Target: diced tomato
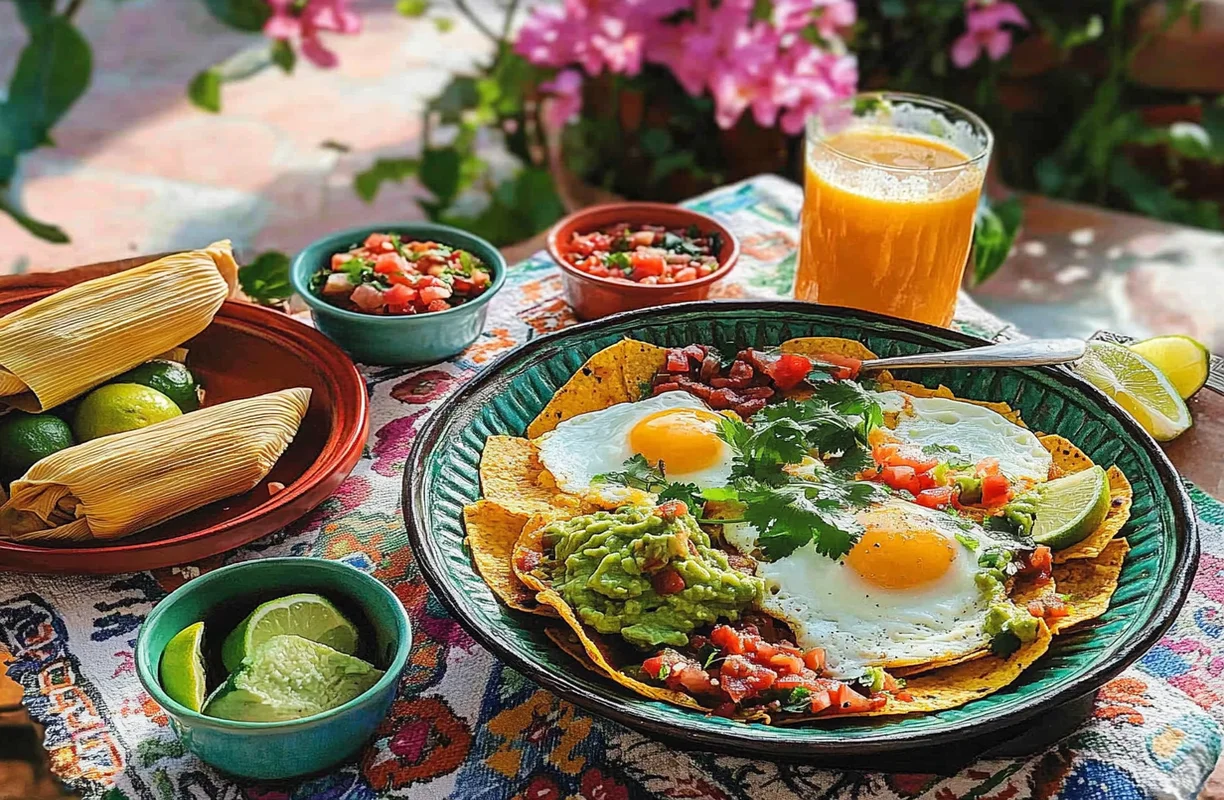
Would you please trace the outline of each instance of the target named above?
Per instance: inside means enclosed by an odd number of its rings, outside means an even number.
[[[883,442],[872,447],[872,456],[874,461],[881,466],[888,466],[893,465],[891,459],[899,452],[901,445],[894,442]]]
[[[688,509],[687,504],[679,500],[669,500],[657,506],[657,511],[660,517],[669,521],[683,516],[688,513]]]
[[[1051,594],[1032,601],[1026,606],[1032,616],[1044,618],[1050,620],[1068,616],[1071,608],[1059,597]]]
[[[388,305],[402,306],[406,306],[415,301],[417,297],[417,293],[414,289],[402,284],[396,283],[383,292],[383,298]]]
[[[656,592],[660,595],[668,595],[675,594],[684,590],[686,586],[682,576],[676,570],[668,568],[655,573],[652,577],[652,584]]]
[[[758,660],[767,661],[775,654],[779,652],[777,647],[770,643],[761,640],[754,643],[754,651]]]
[[[384,305],[383,292],[368,283],[363,283],[355,288],[350,296],[350,300],[361,309],[367,312],[371,312],[381,310]]]
[[[1048,546],[1040,545],[1029,555],[1027,565],[1024,571],[1027,574],[1034,574],[1039,577],[1044,578],[1050,575],[1052,568],[1052,551]]]
[[[376,274],[387,275],[404,272],[407,267],[407,261],[394,252],[381,254],[375,261],[374,266],[374,270]]]
[[[682,349],[677,348],[667,350],[665,368],[668,373],[687,373],[690,367],[688,358]]]
[[[987,457],[978,462],[975,468],[975,474],[979,477],[995,476],[1000,474],[999,462],[997,458],[991,457]]]
[[[452,306],[445,300],[439,298],[428,303],[425,309],[430,312],[435,312],[447,310]]]
[[[807,668],[818,674],[823,673],[826,663],[826,658],[825,651],[820,648],[813,648],[806,651],[803,656],[803,660]]]
[[[982,504],[987,507],[992,507],[1005,504],[1010,500],[1011,492],[1009,483],[1006,477],[1000,474],[988,475],[982,479]]]
[[[769,665],[778,671],[780,675],[794,674],[797,675],[802,674],[804,670],[804,663],[802,659],[796,656],[783,653],[778,653],[769,658]]]
[[[647,675],[653,679],[658,679],[660,673],[664,664],[664,660],[661,654],[645,659],[642,665],[642,669]]]
[[[942,509],[951,504],[955,492],[952,487],[925,488],[916,495],[915,501],[918,505],[935,509]]]
[[[711,643],[721,650],[731,654],[742,654],[744,651],[744,646],[739,634],[729,626],[725,625],[716,625],[713,629],[710,636]]]
[[[444,300],[451,297],[452,293],[450,289],[444,286],[427,286],[420,289],[420,294],[421,302],[426,303],[430,303],[436,300]]]
[[[792,389],[805,379],[812,369],[812,362],[806,357],[799,354],[783,353],[766,371],[780,390]]]
[[[343,268],[354,257],[349,253],[335,253],[331,259],[331,267],[333,271],[337,271]]]
[[[366,239],[363,244],[365,248],[376,254],[393,248],[390,235],[381,233],[371,233]]]
[[[833,701],[829,691],[825,690],[823,691],[814,691],[810,697],[810,713],[819,713],[830,707]]]
[[[674,281],[678,283],[695,280],[698,276],[697,270],[692,267],[685,267],[675,272]]]
[[[664,257],[647,253],[635,252],[630,258],[633,270],[631,276],[633,280],[640,281],[648,277],[657,277],[664,274],[666,265]]]
[[[887,702],[885,697],[872,698],[861,695],[846,683],[839,683],[836,687],[830,690],[834,705],[840,713],[852,713],[875,710],[883,706]]]
[[[669,681],[673,688],[681,688],[693,694],[704,694],[713,692],[718,690],[708,673],[697,665],[685,664],[673,670],[673,674]]]
[[[888,486],[893,489],[909,491],[916,495],[922,491],[914,468],[907,466],[887,466],[881,470],[881,480]]]
[[[745,680],[748,688],[755,694],[759,694],[771,688],[775,683],[778,678],[778,673],[771,669],[755,664],[752,671]]]
[[[820,353],[815,356],[817,361],[837,367],[831,374],[836,380],[851,380],[857,377],[861,369],[862,361],[856,358],[827,353]]]

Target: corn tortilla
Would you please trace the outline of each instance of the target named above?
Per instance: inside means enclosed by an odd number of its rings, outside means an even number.
[[[640,383],[648,380],[665,365],[666,349],[652,344],[626,339],[594,354],[578,370],[553,396],[527,429],[527,438],[534,439],[555,428],[558,423],[578,415],[637,399],[641,396]]]
[[[535,592],[522,583],[512,569],[512,557],[515,545],[528,518],[526,515],[509,511],[496,503],[485,499],[464,507],[464,517],[467,543],[472,553],[476,568],[485,582],[511,608],[531,613],[551,615],[551,609],[538,603],[535,598]]]
[[[1130,549],[1129,543],[1124,539],[1111,540],[1097,557],[1089,559],[1077,559],[1054,565],[1053,574],[1059,592],[1067,596],[1067,601],[1072,607],[1068,616],[1054,620],[1054,632],[1058,633],[1079,624],[1098,617],[1106,612],[1119,583],[1121,570],[1126,556]]]
[[[1121,530],[1129,519],[1133,491],[1124,473],[1114,465],[1107,470],[1111,496],[1110,507],[1105,519],[1098,528],[1078,543],[1054,553],[1055,565],[1076,559],[1091,559],[1100,555]],[[1062,436],[1048,435],[1038,438],[1051,454],[1054,468],[1061,475],[1071,474],[1093,467],[1093,462],[1083,451]]]
[[[509,512],[526,516],[537,513],[552,513],[565,508],[573,500],[546,485],[548,481],[540,478],[545,471],[539,460],[535,445],[525,439],[507,436],[490,436],[486,442],[479,466],[483,498],[496,504]]]

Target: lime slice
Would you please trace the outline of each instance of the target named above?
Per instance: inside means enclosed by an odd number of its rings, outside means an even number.
[[[340,706],[366,692],[384,673],[364,661],[299,636],[276,635],[261,643],[219,691],[210,698],[203,713],[225,719],[256,722],[293,720],[319,713]]]
[[[1139,424],[1158,441],[1171,440],[1189,428],[1192,422],[1189,412],[1178,390],[1162,372],[1138,353],[1124,346],[1104,341],[1089,341],[1084,357],[1075,365],[1076,372],[1112,398],[1137,420]]]
[[[1099,527],[1107,515],[1111,500],[1108,476],[1102,467],[1094,466],[1089,469],[1060,478],[1041,485],[1038,489],[1035,519],[1031,533],[1033,540],[1057,551],[1079,543]]]
[[[351,655],[357,651],[358,630],[330,601],[316,594],[304,593],[287,596],[261,604],[225,639],[222,648],[222,660],[226,669],[233,672],[240,667],[244,659],[262,643],[275,636],[284,634],[295,635],[323,644],[342,653]]]
[[[202,651],[204,632],[204,622],[198,622],[182,630],[168,642],[162,654],[159,671],[162,687],[170,697],[193,711],[200,711],[204,703],[206,687],[206,675]]]
[[[1205,346],[1191,337],[1180,335],[1166,335],[1145,340],[1130,345],[1130,349],[1144,357],[1168,377],[1183,399],[1187,399],[1196,393],[1208,381],[1210,353]]]

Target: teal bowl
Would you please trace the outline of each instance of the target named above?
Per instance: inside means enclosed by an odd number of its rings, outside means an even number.
[[[371,225],[348,229],[314,241],[297,255],[291,265],[290,278],[293,289],[309,307],[316,328],[333,340],[357,362],[373,365],[395,365],[439,362],[457,354],[474,342],[482,332],[488,311],[488,303],[505,283],[507,264],[499,251],[484,239],[450,226],[423,222],[414,223]],[[315,296],[309,289],[310,278],[321,269],[328,266],[333,254],[346,251],[374,232],[399,234],[404,240],[428,240],[465,250],[480,258],[491,270],[491,285],[482,295],[467,303],[444,311],[421,314],[386,316],[359,313],[336,307]]]
[[[172,727],[187,749],[215,768],[238,777],[263,780],[285,779],[324,770],[352,756],[373,734],[390,709],[411,648],[411,626],[400,600],[375,578],[343,563],[315,558],[289,557],[245,562],[221,568],[187,582],[155,606],[141,626],[136,645],[137,674],[143,687],[168,713]],[[170,698],[162,688],[158,676],[162,653],[169,640],[186,626],[204,620],[206,659],[211,649],[207,638],[223,637],[261,602],[297,592],[314,592],[330,599],[356,624],[364,639],[357,654],[385,672],[374,686],[350,702],[325,712],[289,722],[240,722],[209,717],[193,711]],[[207,663],[213,676],[225,673],[211,658]],[[220,681],[209,681],[210,690]]]

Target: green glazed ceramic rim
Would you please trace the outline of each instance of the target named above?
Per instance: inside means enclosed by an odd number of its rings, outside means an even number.
[[[460,624],[494,654],[551,690],[593,712],[639,730],[701,749],[776,757],[851,757],[958,743],[967,746],[985,733],[1012,727],[1093,692],[1144,654],[1168,629],[1185,600],[1199,555],[1197,526],[1185,488],[1161,448],[1110,399],[1063,367],[923,371],[900,375],[933,386],[944,383],[961,397],[1005,401],[1020,411],[1032,429],[1064,435],[1101,464],[1118,464],[1135,488],[1132,515],[1124,531],[1132,546],[1109,610],[1098,620],[1056,638],[1051,650],[1009,687],[956,709],[907,717],[854,719],[791,727],[747,725],[643,698],[580,666],[544,636],[545,620],[503,607],[475,571],[463,540],[462,507],[480,497],[478,463],[488,435],[520,435],[555,392],[591,354],[627,336],[663,345],[733,341],[739,346],[767,347],[797,336],[837,336],[859,340],[882,357],[977,346],[989,343],[966,334],[851,309],[794,302],[706,301],[620,314],[541,337],[505,354],[436,409],[416,439],[404,476],[404,512],[410,541],[427,582]]]

